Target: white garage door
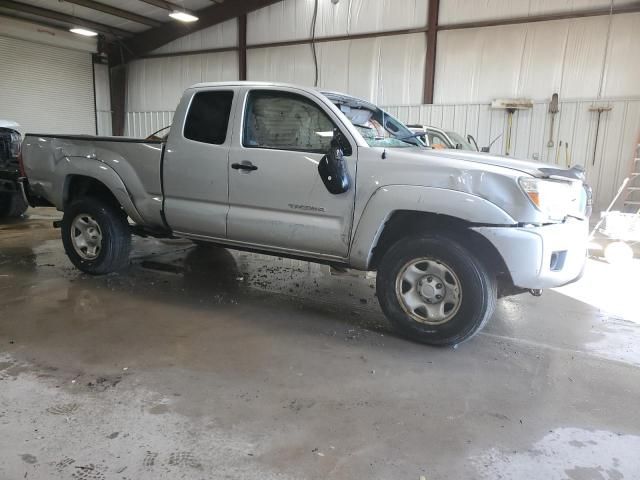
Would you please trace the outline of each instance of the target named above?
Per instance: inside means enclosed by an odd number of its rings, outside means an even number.
[[[21,125],[20,132],[70,134],[95,134],[95,110],[91,53],[73,50],[0,36],[0,119],[17,121]]]

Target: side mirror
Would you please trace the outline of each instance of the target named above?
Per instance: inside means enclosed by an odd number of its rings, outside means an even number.
[[[477,152],[481,150],[478,148],[478,145],[474,137],[470,134],[468,134],[467,137],[467,141],[472,144],[473,144]]]
[[[463,148],[462,144],[458,143],[455,146],[456,149],[461,149]]]
[[[488,146],[481,148],[481,152],[485,153],[489,153],[490,151],[490,147]]]
[[[345,160],[342,145],[344,145],[345,140],[339,130],[336,129],[328,152],[320,161],[318,165],[318,172],[325,186],[330,193],[335,194],[339,194],[344,193],[349,190],[351,181]]]

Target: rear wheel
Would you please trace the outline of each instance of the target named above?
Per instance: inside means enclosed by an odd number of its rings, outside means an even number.
[[[0,218],[12,218],[19,217],[25,213],[28,207],[28,205],[20,194],[16,192],[8,192],[0,194]]]
[[[424,235],[400,240],[387,251],[379,266],[377,278],[377,294],[382,310],[399,332],[411,339],[431,345],[448,345],[457,344],[469,339],[481,329],[494,312],[497,298],[496,277],[490,273],[481,261],[472,254],[458,239],[443,235]]]
[[[111,204],[97,199],[85,198],[74,202],[65,209],[62,224],[62,239],[67,256],[76,267],[84,272],[95,275],[106,274],[123,269],[128,266],[131,246],[131,234],[125,213]]]

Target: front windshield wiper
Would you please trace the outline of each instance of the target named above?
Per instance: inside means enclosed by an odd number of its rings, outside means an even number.
[[[426,135],[426,132],[422,131],[423,132],[417,132],[410,135],[405,136],[401,137],[391,137],[397,140],[405,142],[415,146],[422,146],[420,145],[416,145],[416,144],[409,141],[408,140],[417,138]]]
[[[410,139],[419,137],[427,135],[426,134],[426,132],[422,131],[420,132],[416,132],[410,135],[405,136],[401,137],[393,137],[396,138],[398,140],[402,140],[402,141]]]

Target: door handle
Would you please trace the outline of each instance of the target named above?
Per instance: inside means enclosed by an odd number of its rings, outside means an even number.
[[[254,171],[258,169],[258,167],[252,164],[252,163],[248,161],[244,161],[240,163],[234,163],[230,166],[234,169],[237,170],[251,171]]]

